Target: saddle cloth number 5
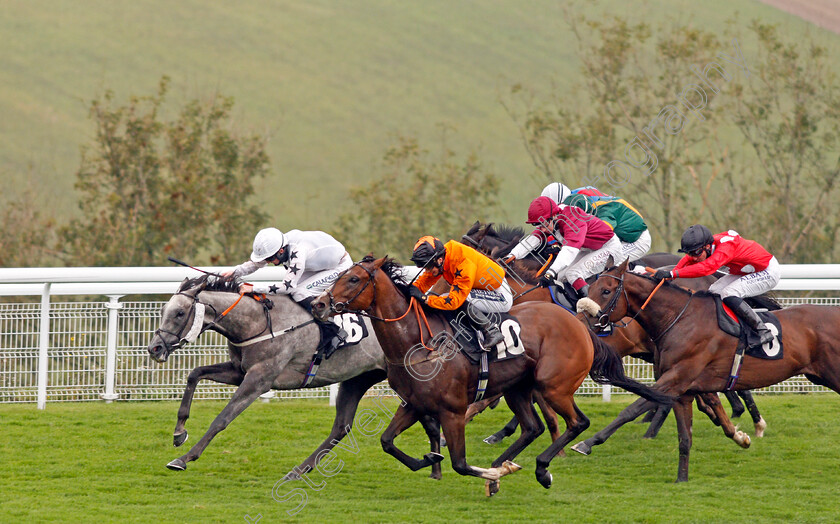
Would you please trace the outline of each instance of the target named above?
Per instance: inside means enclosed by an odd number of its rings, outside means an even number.
[[[500,324],[500,329],[504,337],[504,341],[500,342],[496,347],[498,358],[500,360],[512,356],[518,355],[524,353],[524,346],[520,336],[521,327],[514,319],[506,319]]]

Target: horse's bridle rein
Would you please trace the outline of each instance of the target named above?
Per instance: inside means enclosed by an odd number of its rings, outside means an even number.
[[[358,262],[340,274],[336,281],[353,268],[357,266],[363,269],[369,275],[369,279],[353,297],[345,301],[339,302],[335,302],[331,289],[327,293],[330,303],[330,311],[337,314],[348,313],[355,313],[376,320],[384,322],[393,322],[401,320],[406,317],[414,306],[419,328],[421,325],[421,316],[431,337],[432,332],[425,314],[417,301],[414,297],[410,297],[408,309],[401,316],[389,319],[376,316],[369,312],[375,307],[376,293],[375,273],[379,268],[371,270],[364,266],[362,262]],[[370,305],[363,310],[357,309],[350,309],[348,306],[360,296],[367,288],[372,283],[374,295]],[[423,340],[423,331],[420,327],[421,344],[430,351],[434,349],[426,346]]]

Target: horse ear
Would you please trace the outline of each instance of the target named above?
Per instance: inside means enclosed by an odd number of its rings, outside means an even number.
[[[374,270],[378,269],[386,262],[388,257],[386,256],[385,256],[379,259],[378,259],[373,262],[373,268]]]
[[[615,266],[613,255],[609,255],[605,263],[605,269],[609,269]]]
[[[465,234],[465,236],[470,236],[477,232],[481,227],[481,222],[477,220],[469,229]]]
[[[622,262],[622,263],[619,267],[619,273],[622,274],[626,272],[629,262],[629,257]]]

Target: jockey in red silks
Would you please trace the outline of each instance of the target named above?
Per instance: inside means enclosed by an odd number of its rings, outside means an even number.
[[[692,225],[682,235],[680,252],[687,253],[672,270],[659,270],[653,275],[656,280],[676,278],[694,278],[710,275],[724,266],[728,267],[729,273],[718,280],[710,286],[709,291],[720,295],[724,303],[734,311],[738,317],[757,332],[762,344],[772,341],[773,335],[750,307],[742,298],[760,295],[774,288],[780,282],[781,270],[778,260],[757,242],[745,239],[732,230],[713,235],[709,229],[702,225]]]
[[[522,258],[542,244],[548,238],[553,237],[563,245],[556,258],[542,276],[540,283],[544,286],[561,285],[564,280],[570,283],[581,297],[587,296],[588,288],[585,279],[602,271],[605,267],[607,259],[612,256],[615,261],[623,261],[621,243],[611,227],[600,219],[587,213],[580,208],[556,203],[551,197],[539,196],[529,206],[527,223],[538,226],[532,235],[524,238],[509,254],[514,258]]]
[[[650,249],[652,240],[645,221],[641,213],[627,201],[621,198],[604,194],[594,187],[590,186],[581,187],[573,190],[558,182],[554,182],[544,188],[541,195],[550,197],[558,204],[563,204],[577,206],[601,219],[613,228],[622,245],[622,259],[627,258],[632,262],[644,256]]]

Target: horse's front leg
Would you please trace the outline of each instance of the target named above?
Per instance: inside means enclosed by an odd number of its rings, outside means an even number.
[[[173,435],[173,441],[175,448],[180,446],[188,439],[188,433],[185,428],[185,424],[190,414],[191,405],[197,385],[200,380],[211,380],[219,383],[240,386],[245,376],[240,367],[235,365],[232,361],[222,363],[196,367],[189,375],[186,386],[178,412],[178,417]]]
[[[673,408],[677,424],[679,444],[679,455],[678,476],[676,482],[686,482],[688,478],[689,455],[692,442],[692,419],[693,415],[692,404],[694,397],[693,395],[682,395],[674,405]]]
[[[737,393],[733,391],[726,391],[723,392],[725,396],[729,402],[732,408],[732,412],[730,418],[738,418],[744,413],[745,409],[744,405],[738,397]]]
[[[387,375],[384,370],[372,370],[347,380],[340,384],[336,401],[336,414],[330,434],[316,449],[313,453],[291,472],[287,476],[295,477],[299,475],[295,471],[305,472],[315,468],[317,457],[325,450],[330,450],[340,442],[351,430],[359,402],[364,395],[372,386],[385,379]]]
[[[394,445],[393,441],[398,435],[418,421],[419,417],[418,413],[409,405],[400,405],[393,417],[390,423],[381,436],[380,440],[383,450],[387,453],[391,455],[411,470],[416,471],[442,461],[443,457],[440,453],[430,452],[421,459],[417,459],[408,455]],[[431,444],[434,449],[434,443]]]
[[[187,463],[198,459],[214,436],[227,427],[230,423],[262,394],[268,392],[271,388],[276,372],[268,372],[269,365],[261,365],[251,368],[246,374],[239,387],[234,393],[230,401],[213,421],[207,431],[197,443],[190,449],[188,453],[168,463],[167,468],[174,470],[185,470]]]

